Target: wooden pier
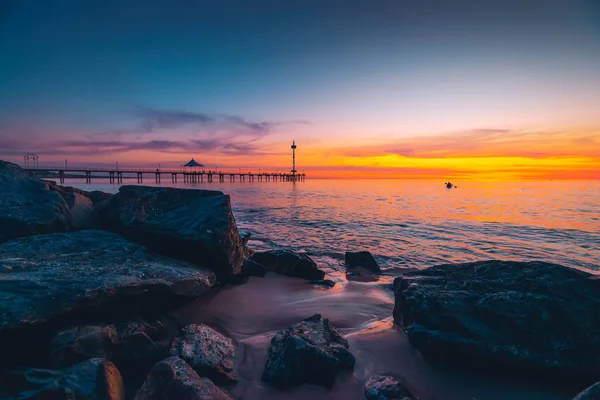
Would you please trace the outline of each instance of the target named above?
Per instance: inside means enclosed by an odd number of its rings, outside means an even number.
[[[239,173],[216,171],[190,171],[154,169],[125,169],[121,170],[111,169],[85,168],[45,168],[37,167],[24,167],[30,174],[43,173],[53,173],[58,174],[59,182],[64,184],[67,173],[70,178],[76,178],[72,175],[83,178],[85,177],[86,183],[92,183],[92,178],[99,179],[108,179],[110,184],[122,184],[124,179],[137,179],[137,183],[142,184],[145,178],[154,178],[154,183],[161,184],[161,177],[171,177],[171,183],[178,183],[178,179],[182,178],[184,183],[223,182],[227,179],[231,182],[256,182],[293,182],[304,181],[307,176],[303,173],[254,173],[250,172],[246,173],[237,172]]]

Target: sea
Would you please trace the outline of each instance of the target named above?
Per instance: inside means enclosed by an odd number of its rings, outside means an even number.
[[[255,250],[288,249],[309,254],[336,284],[332,289],[310,284],[301,279],[272,274],[262,278],[251,277],[244,285],[224,286],[172,313],[180,326],[192,323],[205,323],[232,338],[237,347],[235,366],[239,382],[229,389],[236,399],[296,399],[364,399],[363,386],[371,375],[390,372],[401,377],[407,387],[421,400],[568,400],[585,387],[580,383],[557,380],[542,380],[458,369],[448,364],[438,364],[424,358],[409,342],[404,332],[392,323],[393,297],[392,280],[406,270],[420,269],[443,263],[455,263],[494,259],[523,261],[532,260],[551,262],[600,274],[600,181],[453,182],[457,187],[448,190],[441,180],[324,180],[308,179],[302,182],[221,182],[190,184],[162,184],[181,188],[220,190],[230,195],[234,214],[239,230],[252,234],[248,245]],[[277,331],[317,313],[328,319],[345,336],[357,361],[353,371],[342,373],[331,390],[311,385],[304,385],[282,392],[262,382],[261,377],[270,340]],[[370,250],[385,273],[377,279],[368,281],[347,280],[343,264],[345,251]],[[99,190],[116,193],[119,186],[97,178],[91,185],[79,180],[67,180],[67,184],[86,190]]]
[[[237,182],[161,185],[193,189],[219,190],[229,194],[238,228],[251,234],[251,246],[257,250],[286,248],[307,253],[329,267],[338,269],[346,251],[368,250],[375,255],[382,268],[425,268],[436,264],[465,262],[492,259],[548,261],[587,270],[600,270],[600,181],[453,182],[457,188],[447,189],[443,182],[434,180],[332,180],[308,179],[303,182]],[[99,190],[116,193],[120,185],[111,185],[100,179],[97,183],[86,184],[79,180],[67,180],[67,184],[86,190]]]

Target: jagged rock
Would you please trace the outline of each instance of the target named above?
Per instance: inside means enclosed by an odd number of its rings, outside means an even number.
[[[108,200],[113,197],[113,194],[111,194],[100,191],[94,190],[96,191],[91,191],[87,193],[87,197],[89,197],[92,201],[94,205],[95,206],[96,206],[103,202]]]
[[[256,262],[251,259],[247,259],[242,266],[242,275],[247,276],[265,277],[267,270],[264,265],[260,264]]]
[[[63,370],[31,369],[9,372],[10,381],[7,387],[0,389],[0,395],[5,395],[23,400],[30,399],[38,400],[42,399],[63,400],[125,400],[123,380],[119,371],[112,362],[99,358],[94,358]]]
[[[337,283],[331,280],[312,280],[307,282],[309,284],[314,284],[329,287],[329,288],[333,288],[336,284]]]
[[[240,231],[240,236],[242,240],[242,244],[245,245],[247,245],[248,242],[251,237],[251,233],[246,231]]]
[[[381,269],[374,258],[370,252],[366,251],[361,251],[357,252],[345,252],[345,266],[348,268],[362,268],[370,272],[377,273],[377,274],[381,273]]]
[[[132,322],[113,325],[96,326],[92,325],[87,325],[70,328],[57,332],[52,341],[52,357],[54,365],[58,367],[70,366],[89,358],[100,357],[113,361],[124,375],[147,373],[150,367],[166,356],[155,342],[166,338],[167,332],[160,321],[149,322]]]
[[[99,358],[110,359],[114,345],[118,340],[118,336],[114,325],[106,326],[81,326],[63,330],[56,333],[52,341],[52,355],[54,367],[62,368],[71,366],[90,358]]]
[[[577,395],[573,400],[600,400],[600,382],[598,382]]]
[[[274,251],[256,252],[248,260],[263,266],[266,271],[271,271],[293,277],[297,277],[312,280],[320,280],[324,278],[325,273],[317,267],[316,263],[311,258],[305,254],[292,252],[287,250],[272,250]],[[253,270],[259,270],[255,266]]]
[[[215,386],[212,381],[207,378],[201,378],[185,361],[178,357],[174,356],[157,363],[152,369],[141,387],[135,396],[135,400],[171,400],[232,400],[232,396]]]
[[[45,233],[69,231],[72,227],[71,217],[67,203],[58,193],[50,188],[52,184],[39,179],[31,178],[28,173],[15,164],[10,163],[0,160],[0,243],[11,239]]]
[[[171,355],[180,357],[184,360],[201,376],[205,376],[218,383],[232,383],[236,381],[236,377],[234,367],[235,347],[231,339],[226,337],[207,326],[202,324],[198,325],[193,324],[185,327],[176,335],[172,342],[170,351]]]
[[[215,271],[220,279],[227,279],[240,273],[242,264],[248,253],[238,232],[231,208],[229,196],[218,191],[165,188],[142,186],[122,186],[117,194],[102,204],[100,211],[105,228],[125,235],[132,240],[144,244],[152,251],[204,266]]]
[[[72,222],[73,229],[96,229],[100,227],[100,222],[98,214],[91,199],[90,198],[78,193],[67,193],[65,200],[68,204]]]
[[[268,352],[268,356],[264,371],[262,375],[262,380],[282,389],[288,388],[306,383],[310,383],[331,388],[340,371],[353,369],[355,362],[354,356],[350,353],[348,343],[330,323],[327,319],[322,319],[321,315],[317,314],[279,332],[273,337]]]
[[[597,379],[600,373],[600,280],[589,273],[555,264],[539,262],[485,261],[465,264],[445,264],[410,273],[396,279],[394,283],[395,299],[394,318],[396,323],[405,329],[412,344],[427,356],[441,358],[469,366],[496,368],[529,373],[552,373],[584,379]]]
[[[82,317],[89,318],[95,315],[137,315],[144,311],[157,311],[178,304],[183,300],[197,297],[208,291],[215,283],[214,273],[191,264],[148,253],[141,245],[133,243],[116,234],[102,231],[87,230],[70,233],[57,233],[18,239],[0,244],[0,354],[5,346],[15,345],[3,335],[12,335],[15,340],[21,340],[21,333],[46,324],[69,326],[80,323]]]
[[[413,396],[408,389],[405,388],[400,378],[394,375],[377,375],[370,378],[364,386],[364,392],[367,400],[414,400]]]

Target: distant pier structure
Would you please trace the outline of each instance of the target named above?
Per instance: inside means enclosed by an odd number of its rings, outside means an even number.
[[[70,167],[67,171],[66,160],[63,167],[42,167],[38,165],[38,156],[31,153],[25,156],[23,168],[31,174],[57,174],[60,182],[65,184],[66,172],[68,171],[69,178],[81,178],[85,177],[86,183],[91,183],[93,178],[97,179],[108,178],[110,184],[122,184],[124,178],[136,179],[139,184],[143,183],[144,177],[153,176],[156,184],[161,184],[161,176],[171,176],[171,183],[178,183],[178,177],[183,177],[183,182],[187,183],[218,182],[224,182],[227,176],[229,181],[250,182],[289,182],[304,181],[307,175],[297,172],[295,162],[295,155],[296,145],[294,140],[292,146],[292,169],[290,173],[270,172],[242,172],[240,168],[236,168],[237,172],[232,168],[222,170],[218,169],[206,171],[205,166],[192,159],[178,169],[164,169],[136,168],[119,168],[118,163],[115,164],[116,168]]]

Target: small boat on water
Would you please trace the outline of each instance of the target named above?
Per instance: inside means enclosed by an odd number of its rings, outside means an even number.
[[[446,182],[448,183],[445,183],[447,189],[457,188],[458,187],[454,185],[450,182]]]

